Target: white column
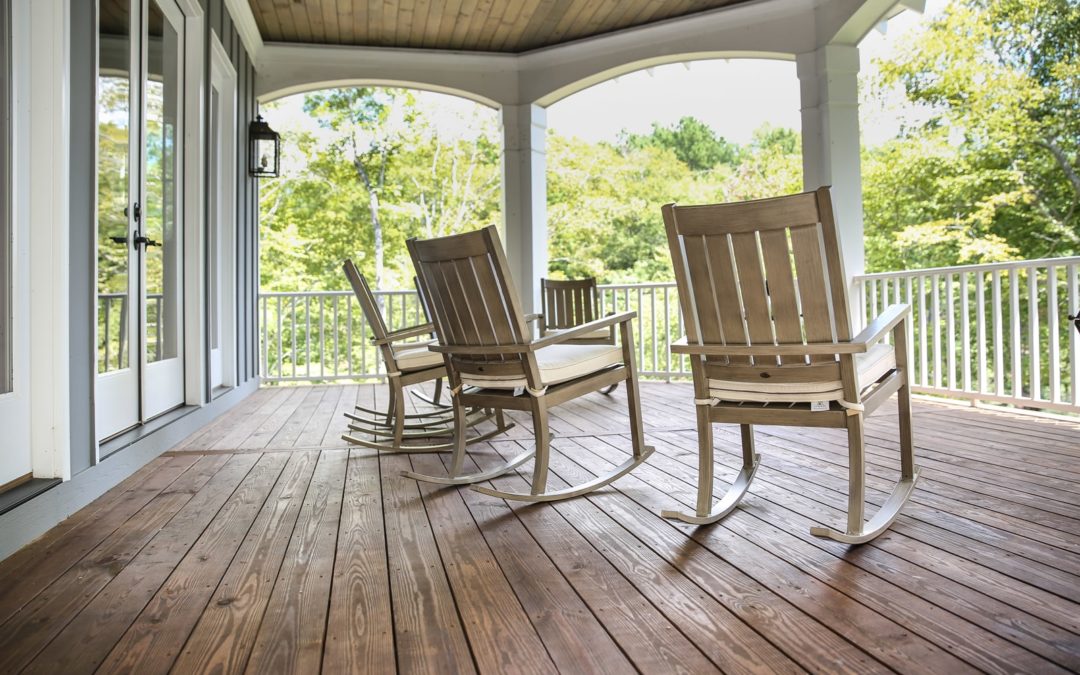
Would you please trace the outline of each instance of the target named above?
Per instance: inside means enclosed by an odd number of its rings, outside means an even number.
[[[540,311],[539,279],[547,274],[548,255],[546,197],[546,109],[532,104],[519,105],[504,105],[502,109],[503,141],[503,201],[504,241],[512,275],[517,284],[525,312]]]
[[[19,128],[28,130],[29,187],[27,196],[30,248],[30,319],[32,340],[30,352],[31,404],[31,442],[33,457],[33,472],[36,477],[70,477],[69,324],[69,205],[68,201],[69,105],[69,5],[67,0],[35,0],[29,7],[29,69],[27,123]]]
[[[810,190],[831,184],[835,214],[842,246],[845,271],[849,278],[865,271],[858,103],[858,86],[859,56],[857,46],[827,45],[815,51],[797,55],[797,73],[800,81],[804,188]],[[852,294],[853,305],[857,296]]]

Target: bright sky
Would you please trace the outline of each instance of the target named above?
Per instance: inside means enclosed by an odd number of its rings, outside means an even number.
[[[794,62],[767,60],[733,59],[694,62],[688,65],[673,64],[636,72],[594,86],[556,103],[548,108],[548,126],[562,135],[577,136],[589,141],[614,141],[623,128],[635,133],[649,132],[654,121],[668,127],[684,116],[693,116],[705,122],[731,141],[744,143],[750,140],[753,130],[766,122],[776,126],[798,129],[800,125],[799,106],[799,85]],[[928,17],[939,13],[949,0],[927,0],[925,16],[908,11],[891,20],[884,36],[875,30],[860,44],[861,70],[866,74],[873,70],[872,59],[887,55],[906,33]],[[864,142],[873,146],[895,136],[898,129],[897,113],[886,106],[886,111],[870,116],[863,128]]]
[[[589,141],[615,141],[623,128],[636,133],[647,133],[655,122],[668,126],[689,115],[702,120],[732,142],[747,143],[754,130],[763,124],[799,129],[799,88],[794,61],[727,59],[672,64],[631,73],[586,89],[548,107],[548,127],[563,135],[579,137]],[[482,127],[498,123],[496,112],[462,98],[429,92],[417,92],[416,99],[438,132],[453,137],[470,137]],[[924,16],[907,10],[890,21],[885,34],[872,30],[860,46],[862,73],[873,73],[873,59],[888,56],[894,46],[905,39],[905,35],[926,19],[940,13],[949,0],[927,0]],[[877,145],[896,136],[903,111],[888,99],[875,106],[864,106],[862,132],[865,145]],[[303,94],[279,100],[277,109],[269,112],[270,123],[283,129],[304,130],[319,134],[318,124],[302,111]]]

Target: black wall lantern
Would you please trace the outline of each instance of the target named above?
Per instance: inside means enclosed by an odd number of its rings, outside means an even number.
[[[279,175],[280,163],[280,135],[272,129],[264,120],[261,115],[257,115],[256,119],[249,124],[249,142],[250,146],[249,167],[250,174],[255,177],[275,177]]]

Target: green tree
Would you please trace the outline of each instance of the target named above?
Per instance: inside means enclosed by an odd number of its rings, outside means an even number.
[[[318,119],[322,125],[340,134],[330,150],[336,157],[347,160],[355,172],[356,179],[367,195],[369,219],[372,227],[374,254],[374,287],[381,287],[383,279],[384,257],[383,225],[380,215],[380,201],[387,189],[386,175],[402,144],[402,125],[393,123],[392,114],[398,111],[403,112],[405,125],[409,123],[411,94],[405,90],[359,87],[326,90],[309,95],[305,99],[304,110]]]
[[[711,170],[719,164],[734,166],[739,162],[739,147],[720,136],[704,122],[692,117],[683,117],[674,125],[666,127],[654,122],[651,133],[645,135],[633,134],[623,131],[620,140],[620,145],[627,150],[639,149],[649,146],[667,148],[673,151],[676,157],[694,171]]]
[[[868,226],[868,264],[875,270],[897,265],[918,266],[992,260],[1018,256],[1035,258],[1076,253],[1080,246],[1080,50],[1080,5],[1073,0],[958,0],[893,58],[880,64],[881,80],[870,84],[876,92],[898,85],[925,118],[909,126],[901,139],[868,153],[864,163],[864,209]]]
[[[326,90],[305,96],[301,110],[312,122],[287,117],[282,122],[284,160],[281,178],[261,183],[261,286],[266,290],[336,290],[342,288],[341,260],[351,258],[381,288],[411,288],[413,274],[404,241],[411,236],[428,237],[454,233],[500,222],[500,158],[496,112],[481,106],[470,107],[446,129],[434,120],[435,109],[444,123],[447,111],[438,109],[442,95],[403,92],[399,90],[351,90]]]

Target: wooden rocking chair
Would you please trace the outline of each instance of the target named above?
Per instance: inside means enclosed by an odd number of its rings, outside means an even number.
[[[541,279],[541,296],[542,310],[539,323],[541,337],[559,332],[595,320],[599,315],[599,298],[596,278],[588,277],[583,279],[565,280]],[[599,329],[581,337],[570,340],[568,344],[616,344],[615,325],[603,329]],[[603,394],[609,395],[618,387],[617,383],[599,391]]]
[[[663,213],[688,335],[672,345],[672,352],[691,356],[699,444],[699,483],[695,514],[666,511],[661,515],[696,524],[713,523],[731,512],[746,492],[761,461],[754,449],[752,424],[846,428],[849,448],[849,493],[846,531],[814,526],[810,533],[852,544],[867,542],[888,528],[913,491],[920,472],[914,463],[906,341],[909,306],[894,304],[852,338],[846,282],[828,187],[812,192],[758,201],[700,206],[663,206]],[[891,495],[868,523],[864,522],[864,419],[891,396],[898,391],[901,472]],[[743,467],[725,497],[713,506],[713,423],[733,423],[741,425]],[[893,345],[880,342],[891,331]]]
[[[346,413],[350,430],[371,436],[374,440],[367,440],[347,433],[341,437],[349,443],[380,450],[398,452],[434,452],[452,449],[456,419],[450,411],[440,408],[430,412],[406,414],[404,392],[406,386],[435,380],[437,389],[435,401],[439,399],[438,388],[446,374],[442,355],[429,351],[430,340],[421,342],[403,342],[410,339],[430,336],[434,326],[429,323],[406,328],[393,332],[389,331],[368,283],[350,260],[345,260],[343,268],[373,334],[372,342],[378,346],[387,370],[389,404],[386,412],[356,405],[356,413]],[[461,422],[463,431],[495,417],[495,429],[468,439],[469,444],[489,439],[514,426],[506,423],[501,412],[473,410]],[[435,442],[405,445],[404,441],[439,441]]]
[[[530,494],[510,493],[482,486],[471,486],[478,492],[505,499],[538,502],[575,497],[610,483],[640,465],[654,450],[644,443],[631,325],[633,311],[607,317],[532,340],[496,229],[491,226],[475,232],[424,241],[410,239],[407,243],[422,288],[429,302],[439,341],[429,348],[444,355],[456,421],[464,420],[468,406],[527,411],[532,414],[536,447],[491,470],[470,474],[462,474],[465,455],[464,433],[457,433],[448,476],[433,476],[403,471],[408,478],[443,484],[470,484],[491,480],[535,458]],[[550,434],[547,411],[558,404],[625,380],[626,384],[633,457],[605,475],[577,486],[555,491],[547,491]],[[572,344],[571,340],[617,324],[623,344]]]

